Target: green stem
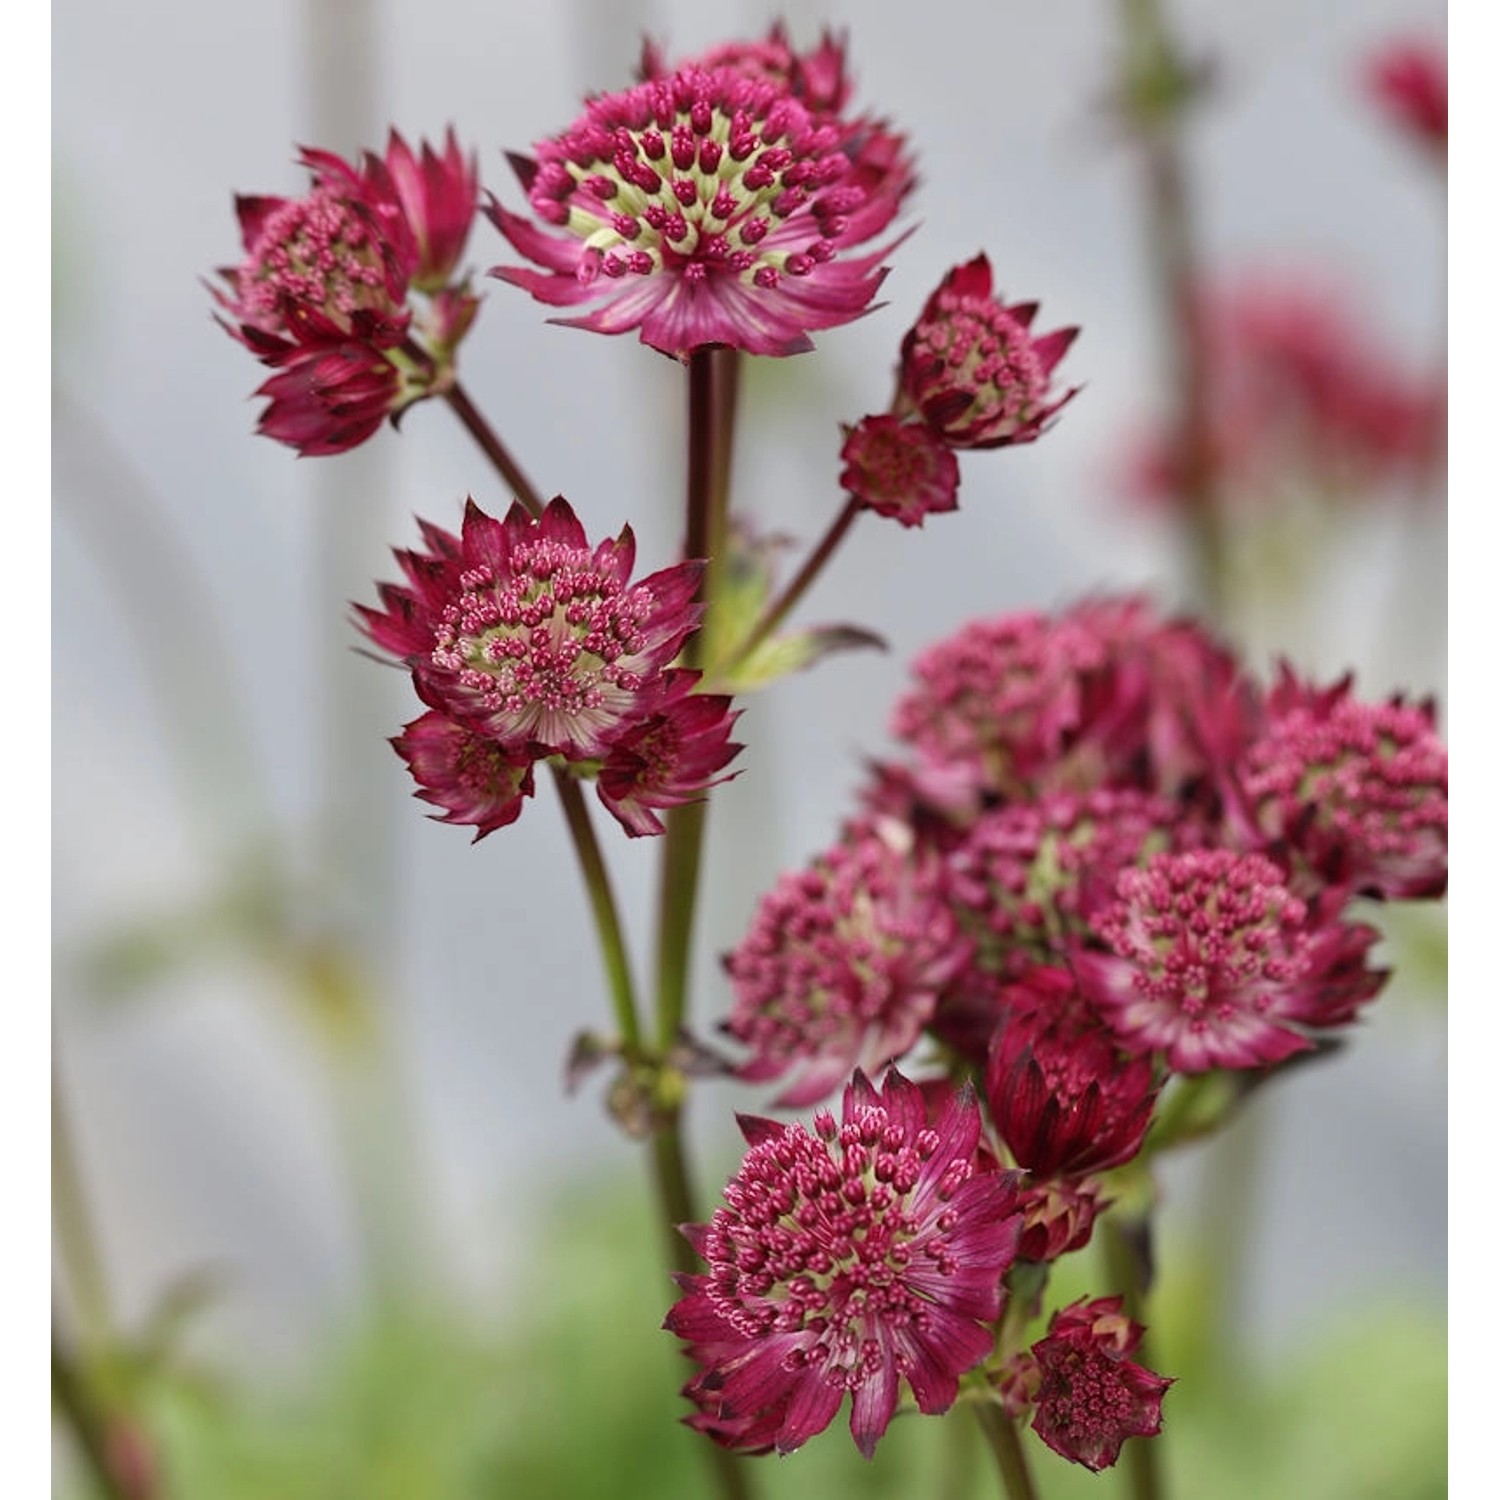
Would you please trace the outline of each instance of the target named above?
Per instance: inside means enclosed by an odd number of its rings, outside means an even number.
[[[1175,405],[1175,449],[1181,465],[1181,498],[1197,594],[1210,615],[1222,617],[1228,600],[1230,555],[1214,470],[1206,361],[1198,310],[1201,291],[1196,231],[1179,124],[1190,91],[1189,74],[1168,30],[1160,0],[1121,0],[1121,19],[1125,51],[1123,96],[1145,157],[1148,253],[1163,332],[1163,343]]]
[[[106,1419],[77,1364],[65,1349],[54,1324],[51,1353],[51,1385],[53,1410],[69,1430],[99,1493],[109,1500],[148,1500],[152,1490],[145,1485],[145,1472],[133,1480],[124,1477],[111,1450],[110,1434]]]
[[[590,903],[616,1017],[627,1055],[633,1059],[639,1056],[642,1042],[636,995],[613,888],[582,792],[575,779],[554,767],[554,777]]]
[[[1145,1323],[1145,1290],[1142,1284],[1139,1258],[1112,1214],[1105,1219],[1103,1229],[1105,1258],[1112,1289],[1122,1294],[1127,1315],[1138,1323]],[[1166,1493],[1159,1460],[1161,1437],[1127,1440],[1121,1452],[1131,1500],[1162,1500]],[[1140,1363],[1150,1366],[1147,1337],[1143,1337],[1133,1355]]]
[[[540,517],[545,507],[541,495],[495,432],[476,407],[461,384],[455,380],[444,393],[445,399],[525,509],[534,517]]]
[[[1039,1500],[1015,1423],[996,1403],[986,1401],[974,1404],[976,1417],[994,1455],[1007,1500]]]
[[[746,661],[771,634],[796,605],[830,559],[862,509],[858,500],[851,496],[814,550],[808,555],[798,572],[782,592],[772,603],[738,647],[721,672],[727,676]]]
[[[80,1340],[92,1360],[112,1347],[114,1335],[107,1285],[83,1181],[61,1077],[54,1057],[51,1094],[51,1159],[54,1220],[57,1248],[79,1326]]]

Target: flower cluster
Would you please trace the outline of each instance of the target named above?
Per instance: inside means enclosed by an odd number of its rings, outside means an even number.
[[[423,523],[426,550],[395,553],[407,582],[380,586],[381,609],[358,608],[365,634],[410,667],[417,694],[430,709],[393,742],[420,786],[419,796],[445,810],[442,821],[476,826],[476,839],[515,820],[533,789],[533,764],[542,759],[596,780],[600,799],[631,836],[664,831],[656,811],[700,797],[740,747],[727,739],[734,719],[727,697],[694,693],[699,673],[669,666],[700,621],[701,607],[692,601],[702,565],[686,561],[631,583],[635,547],[630,528],[592,548],[569,503],[558,496],[537,519],[517,504],[501,522],[469,502],[459,536]]]
[[[235,200],[245,255],[238,266],[221,271],[227,289],[213,289],[226,329],[275,372],[256,393],[268,399],[259,430],[307,455],[333,454],[355,447],[417,400],[438,392],[451,378],[453,354],[473,320],[478,303],[456,271],[477,208],[478,182],[476,164],[462,153],[450,129],[441,154],[424,142],[419,155],[393,130],[384,156],[367,153],[357,168],[325,150],[306,150],[301,161],[312,174],[310,192],[297,199],[242,195]],[[412,302],[414,291],[426,299],[420,311]]]

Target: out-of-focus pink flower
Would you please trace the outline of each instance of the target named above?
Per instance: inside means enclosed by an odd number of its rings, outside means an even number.
[[[1037,337],[1029,329],[1038,307],[1035,303],[1005,305],[992,291],[992,273],[985,254],[948,272],[902,343],[896,410],[916,413],[952,448],[991,448],[1034,440],[1078,388],[1051,398],[1052,371],[1080,332],[1075,326]]]
[[[1126,1051],[1164,1053],[1170,1067],[1183,1073],[1272,1065],[1311,1045],[1300,1028],[1341,1025],[1380,990],[1386,975],[1365,965],[1378,933],[1371,927],[1338,920],[1339,893],[1329,892],[1312,908],[1289,890],[1282,871],[1265,856],[1217,850],[1157,855],[1141,869],[1126,870],[1117,881],[1117,901],[1092,924],[1110,953],[1075,950],[1071,964],[1083,993],[1101,1009]]]
[[[1424,39],[1409,39],[1390,42],[1371,57],[1367,65],[1367,87],[1376,104],[1400,127],[1421,145],[1432,150],[1446,161],[1448,138],[1448,95],[1447,58],[1445,48]]]
[[[475,841],[519,818],[523,801],[535,792],[531,757],[509,751],[502,744],[438,712],[432,710],[410,724],[392,742],[421,788],[415,795],[445,811],[438,821],[475,826]]]
[[[784,875],[759,904],[747,936],[725,960],[736,1001],[723,1029],[754,1052],[738,1073],[748,1081],[766,1081],[804,1064],[800,1077],[777,1100],[793,1108],[825,1097],[858,1065],[876,1069],[910,1050],[932,1013],[942,988],[964,964],[970,951],[947,906],[938,864],[905,846],[890,828],[856,824],[808,869]]]
[[[906,527],[921,526],[927,515],[956,509],[959,474],[957,458],[926,425],[887,414],[864,417],[858,425],[849,430],[840,456],[845,465],[839,483],[866,508],[895,519]]]
[[[1138,1153],[1151,1119],[1158,1088],[1149,1056],[1122,1057],[1114,1037],[1099,1019],[1078,1020],[1078,1003],[1050,1004],[1035,984],[1022,981],[1000,995],[1008,1014],[993,1036],[986,1076],[986,1092],[996,1130],[1018,1164],[1037,1178],[1073,1176],[1118,1166]],[[1049,979],[1066,971],[1043,970]]]
[[[1299,882],[1315,889],[1329,883],[1388,898],[1441,896],[1447,885],[1447,750],[1436,733],[1433,705],[1408,705],[1398,698],[1374,705],[1354,698],[1349,676],[1323,690],[1304,682],[1283,665],[1279,682],[1268,698],[1265,727],[1234,768],[1229,802],[1239,810],[1246,835],[1292,863]]]
[[[382,610],[359,608],[363,628],[375,643],[408,663],[431,704],[480,729],[513,752],[583,761],[604,757],[619,737],[651,713],[657,680],[700,621],[701,607],[692,602],[702,564],[687,561],[631,583],[636,544],[629,528],[591,549],[582,526],[566,501],[557,496],[536,520],[517,504],[501,522],[468,502],[460,537],[423,522],[426,552],[396,551],[407,584],[380,586]]]
[[[1001,1306],[1001,1278],[1013,1260],[1019,1226],[1014,1173],[974,1171],[981,1121],[971,1091],[957,1093],[930,1125],[921,1091],[892,1068],[879,1091],[859,1072],[844,1092],[841,1121],[820,1110],[813,1127],[741,1117],[750,1149],[708,1224],[684,1227],[708,1274],[679,1276],[685,1295],[669,1313],[665,1326],[686,1341],[701,1370],[683,1392],[700,1410],[689,1422],[728,1447],[791,1451],[828,1426],[849,1394],[851,1432],[861,1452],[870,1457],[894,1414],[903,1379],[923,1413],[945,1412],[957,1395],[958,1377],[989,1355]]]
[[[501,267],[492,272],[552,306],[592,308],[563,322],[610,334],[639,329],[642,342],[680,359],[705,346],[724,345],[755,354],[786,355],[810,349],[809,332],[841,325],[865,311],[883,276],[884,250],[849,260],[843,253],[878,230],[864,214],[869,190],[853,182],[838,126],[820,122],[785,89],[730,68],[688,69],[589,102],[585,114],[557,138],[537,143],[535,160],[512,158],[535,214],[560,233],[550,233],[494,203],[490,216],[517,251],[543,269]]]
[[[1254,277],[1236,285],[1208,289],[1199,297],[1195,321],[1204,359],[1211,476],[1218,503],[1229,511],[1254,511],[1300,495],[1322,502],[1348,502],[1418,478],[1440,461],[1445,441],[1446,392],[1441,382],[1407,368],[1372,335],[1366,311],[1352,307],[1337,286],[1283,275]],[[1140,445],[1130,487],[1136,497],[1151,503],[1177,504],[1186,490],[1185,469],[1170,434],[1155,434]]]
[[[359,168],[326,151],[306,149],[301,162],[312,174],[311,190],[302,198],[243,196],[235,199],[245,253],[239,265],[220,272],[227,287],[210,289],[226,317],[219,321],[275,373],[256,393],[270,399],[259,430],[309,456],[345,451],[369,437],[382,423],[450,382],[452,354],[472,320],[477,302],[464,285],[448,284],[475,211],[478,184],[450,132],[443,158],[424,143],[420,162],[394,130],[385,159],[368,153]],[[430,304],[417,310],[409,298],[413,289],[428,294]]]
[[[1126,1357],[1137,1348],[1145,1329],[1124,1315],[1122,1297],[1076,1301],[1053,1315],[1047,1336],[1032,1346],[1031,1353],[1042,1374],[1035,1392],[1034,1430],[1055,1452],[1096,1472],[1115,1464],[1124,1441],[1132,1436],[1151,1437],[1160,1433],[1162,1397],[1172,1382]]]
[[[662,675],[653,694],[643,702],[638,719],[612,744],[596,779],[599,798],[631,836],[660,834],[666,830],[655,809],[678,807],[702,798],[709,788],[728,778],[718,774],[743,747],[727,738],[738,715],[730,710],[730,697],[694,693],[700,673],[673,669]]]

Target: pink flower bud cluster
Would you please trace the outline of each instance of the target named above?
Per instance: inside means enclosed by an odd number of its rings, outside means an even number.
[[[300,199],[241,196],[235,201],[245,252],[239,265],[220,272],[228,287],[213,294],[230,320],[222,325],[276,373],[256,391],[268,399],[259,430],[307,455],[334,454],[357,446],[412,403],[437,390],[477,309],[477,300],[455,273],[477,209],[478,171],[449,130],[441,155],[424,141],[417,155],[393,129],[384,156],[367,153],[358,169],[328,151],[305,150],[301,160],[313,175],[310,192]],[[411,299],[414,291],[427,299],[420,311]]]
[[[469,502],[459,536],[423,522],[424,551],[396,551],[406,583],[380,585],[381,609],[358,607],[362,628],[374,642],[410,667],[417,694],[430,709],[393,742],[420,787],[418,796],[445,810],[440,820],[476,827],[476,839],[514,821],[534,786],[533,765],[541,759],[596,782],[599,798],[632,837],[664,831],[656,811],[700,798],[740,747],[728,738],[734,719],[727,697],[695,693],[700,674],[669,665],[699,623],[702,607],[692,602],[702,565],[686,561],[632,583],[635,547],[630,528],[592,548],[568,502],[557,496],[536,519],[517,504],[501,522]]]

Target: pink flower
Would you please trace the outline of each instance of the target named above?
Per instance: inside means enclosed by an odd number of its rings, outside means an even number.
[[[303,198],[241,196],[235,201],[245,250],[240,266],[220,272],[228,290],[213,289],[213,296],[234,324],[221,320],[228,331],[276,372],[258,391],[270,401],[258,429],[308,456],[335,453],[357,446],[389,419],[451,381],[452,354],[472,320],[478,302],[463,285],[446,285],[474,215],[477,181],[460,156],[451,131],[442,159],[424,144],[420,163],[394,130],[385,160],[368,153],[358,169],[326,150],[305,150],[301,161],[312,173],[311,191]],[[428,306],[416,311],[409,300],[413,288],[428,294]]]
[[[655,691],[640,706],[639,717],[612,744],[598,775],[597,788],[600,799],[631,836],[660,834],[666,830],[653,809],[677,807],[702,798],[709,788],[728,778],[717,774],[743,747],[727,738],[738,714],[730,711],[730,697],[693,692],[701,673],[670,669],[658,680]]]
[[[1089,1177],[1050,1178],[1023,1184],[1018,1194],[1018,1204],[1023,1216],[1023,1225],[1017,1251],[1017,1259],[1040,1263],[1049,1262],[1085,1247],[1089,1243],[1096,1216],[1110,1205],[1103,1198],[1099,1180]]]
[[[383,611],[360,607],[361,624],[374,643],[409,663],[425,700],[497,741],[513,754],[587,761],[605,757],[620,737],[656,710],[658,679],[698,624],[702,609],[692,602],[701,565],[686,561],[631,584],[635,547],[630,528],[590,549],[583,527],[566,501],[557,496],[537,520],[516,504],[502,523],[468,502],[460,537],[423,522],[426,552],[397,551],[407,584],[380,586]]]
[[[1435,731],[1433,705],[1412,706],[1396,698],[1374,705],[1354,699],[1349,676],[1323,691],[1309,686],[1283,665],[1280,681],[1268,700],[1266,727],[1237,764],[1231,801],[1240,806],[1251,837],[1274,845],[1304,873],[1314,888],[1329,882],[1390,899],[1442,895],[1447,883],[1447,751]]]
[[[1446,159],[1448,139],[1448,87],[1446,51],[1441,46],[1420,38],[1389,43],[1371,58],[1367,67],[1367,87],[1378,106],[1416,141]]]
[[[1119,876],[1116,901],[1093,924],[1111,954],[1076,950],[1072,964],[1082,992],[1102,1010],[1126,1051],[1165,1053],[1169,1066],[1183,1073],[1272,1065],[1311,1045],[1299,1027],[1341,1025],[1380,990],[1386,975],[1366,967],[1366,958],[1378,935],[1373,928],[1338,921],[1339,893],[1331,892],[1312,909],[1288,889],[1282,871],[1265,856],[1213,850],[1161,855]]]
[[[1034,1430],[1053,1451],[1096,1472],[1115,1464],[1124,1441],[1131,1436],[1151,1437],[1161,1432],[1161,1400],[1171,1381],[1126,1358],[1138,1347],[1145,1328],[1123,1315],[1121,1296],[1077,1301],[1054,1314],[1046,1337],[1032,1346],[1031,1353],[1042,1375],[1035,1394]]]
[[[840,455],[846,466],[840,476],[840,484],[866,508],[895,519],[906,527],[921,526],[926,515],[956,509],[959,472],[955,456],[925,425],[889,415],[865,416],[848,434]]]
[[[476,826],[475,841],[512,822],[520,815],[523,799],[535,793],[531,758],[510,752],[498,742],[434,710],[407,725],[402,735],[391,741],[421,787],[416,796],[446,810],[438,821]]]
[[[1034,440],[1078,388],[1051,400],[1051,373],[1080,331],[1074,326],[1037,337],[1029,329],[1038,307],[1035,303],[1006,305],[992,294],[992,275],[987,257],[982,253],[972,261],[951,269],[902,343],[897,411],[914,411],[953,448],[991,448]]]
[[[686,1293],[665,1320],[702,1367],[683,1392],[701,1409],[693,1423],[727,1446],[792,1451],[831,1423],[848,1392],[852,1399],[850,1427],[859,1451],[869,1458],[895,1412],[902,1379],[923,1413],[943,1413],[956,1398],[959,1376],[989,1355],[1001,1306],[1001,1278],[1013,1260],[1018,1229],[1014,1174],[974,1170],[981,1121],[971,1091],[958,1093],[930,1126],[920,1090],[892,1068],[879,1091],[859,1072],[844,1092],[841,1123],[824,1109],[813,1127],[741,1117],[750,1149],[708,1224],[683,1227],[709,1271],[677,1278]]]
[[[724,962],[735,991],[735,1004],[722,1029],[753,1050],[738,1076],[756,1082],[777,1078],[799,1063],[805,1065],[798,1079],[776,1102],[793,1108],[826,1097],[857,1065],[875,1069],[909,1051],[935,1008],[939,992],[965,962],[969,951],[947,908],[936,862],[915,857],[891,832],[858,824],[807,870],[785,875],[760,902],[746,937]]]
[[[594,304],[592,310],[563,322],[609,334],[638,329],[643,342],[677,358],[716,343],[759,354],[786,355],[810,349],[809,331],[837,326],[864,312],[885,274],[877,267],[885,251],[849,261],[840,254],[875,231],[862,213],[869,191],[852,181],[838,126],[821,124],[784,89],[729,68],[687,69],[590,102],[584,115],[558,138],[537,144],[535,161],[513,159],[535,214],[562,233],[547,233],[495,203],[490,216],[517,251],[543,268],[501,267],[492,272],[552,306]]]
[[[1008,1012],[993,1036],[985,1079],[986,1093],[996,1130],[1016,1161],[1036,1178],[1074,1176],[1120,1165],[1138,1153],[1150,1123],[1158,1088],[1149,1056],[1123,1057],[1111,1032],[1072,996],[1047,993],[1059,981],[1073,987],[1065,970],[1041,969],[1000,995]]]

